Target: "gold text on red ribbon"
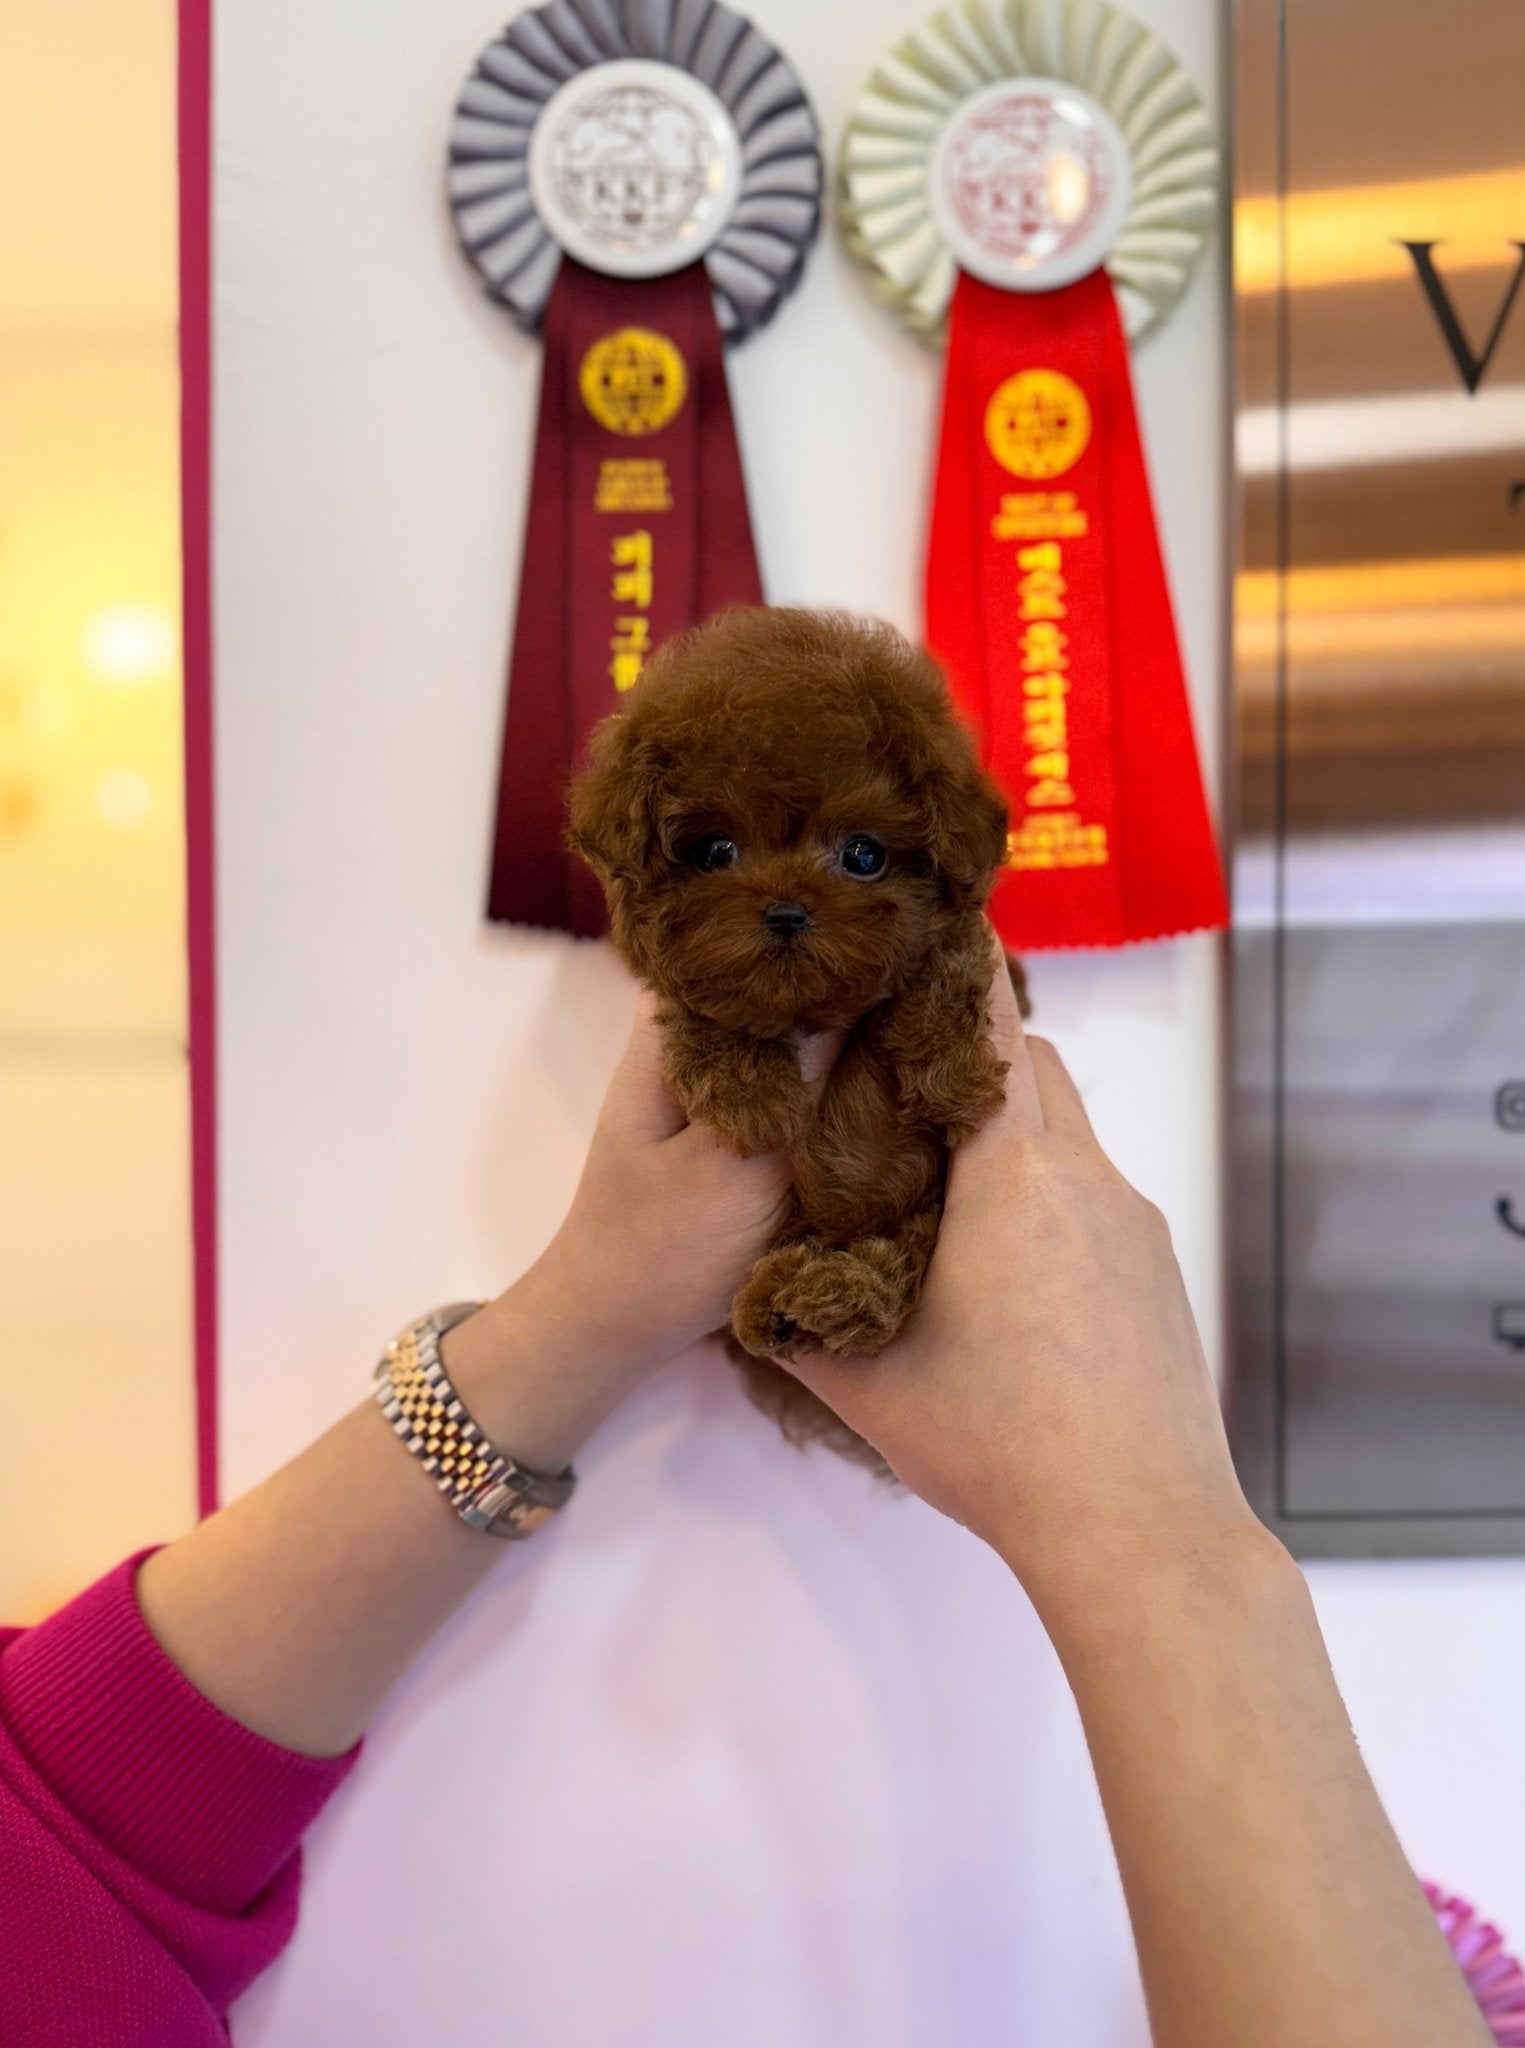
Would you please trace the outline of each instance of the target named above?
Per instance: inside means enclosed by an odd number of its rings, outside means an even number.
[[[1018,618],[1022,621],[1020,640],[1025,789],[1024,817],[1008,836],[1007,865],[1019,869],[1095,866],[1109,861],[1106,826],[1082,822],[1072,778],[1069,721],[1069,637],[1061,622],[1069,616],[1061,540],[1051,537],[1019,548],[1016,553]],[[1051,526],[1085,532],[1085,515],[1076,507],[1073,493],[1023,494],[1069,500],[1062,508],[1050,503],[1043,508]],[[1007,499],[996,521],[1007,515]]]

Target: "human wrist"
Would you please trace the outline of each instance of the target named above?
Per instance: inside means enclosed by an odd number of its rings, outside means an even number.
[[[538,1265],[446,1335],[441,1348],[446,1369],[467,1410],[494,1446],[531,1471],[558,1472],[568,1466],[588,1435],[611,1412],[640,1376],[640,1363],[576,1296],[559,1285],[554,1271]]]
[[[1286,1550],[1241,1501],[1209,1509],[1195,1509],[1171,1519],[1090,1532],[1061,1559],[1052,1557],[1039,1568],[998,1546],[1006,1562],[1020,1577],[1073,1683],[1088,1669],[1137,1655],[1176,1625],[1212,1613],[1222,1617],[1307,1600],[1305,1582]]]

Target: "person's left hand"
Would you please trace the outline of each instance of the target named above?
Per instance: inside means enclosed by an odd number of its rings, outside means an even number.
[[[740,1158],[723,1148],[707,1128],[688,1123],[667,1089],[654,999],[643,993],[628,1046],[611,1082],[571,1208],[550,1246],[521,1281],[445,1338],[445,1363],[468,1406],[491,1438],[527,1464],[543,1469],[564,1464],[583,1435],[647,1374],[726,1322],[731,1298],[765,1248],[790,1183],[786,1161],[778,1155]],[[800,1058],[808,1081],[821,1084],[841,1039],[835,1034],[806,1041]]]

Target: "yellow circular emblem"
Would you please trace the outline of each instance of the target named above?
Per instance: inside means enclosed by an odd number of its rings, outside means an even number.
[[[631,327],[618,330],[594,342],[584,355],[579,371],[579,390],[589,412],[603,426],[619,435],[640,436],[654,433],[672,421],[686,397],[687,375],[683,356],[668,338],[653,330]]]
[[[1011,474],[1028,480],[1045,480],[1059,476],[1071,468],[1085,450],[1091,434],[1091,412],[1083,391],[1061,372],[1036,367],[1012,375],[997,387],[987,404],[984,427],[987,444],[996,461]]]

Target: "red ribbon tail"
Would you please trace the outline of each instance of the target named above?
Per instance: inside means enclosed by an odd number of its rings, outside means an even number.
[[[960,275],[952,302],[943,412],[927,569],[927,641],[948,669],[954,697],[979,728],[982,756],[1010,805],[1009,855],[991,896],[991,919],[1014,947],[1109,946],[1227,922],[1227,902],[1205,797],[1135,411],[1125,339],[1104,270],[1057,292],[1017,295]]]
[[[1118,788],[1119,841],[1147,848],[1147,865],[1123,864],[1124,928],[1128,939],[1144,939],[1229,925],[1230,908],[1203,780],[1135,402],[1128,353],[1114,299],[1107,293],[1113,343],[1104,357],[1105,407],[1114,452],[1109,474],[1114,531],[1122,518],[1133,519],[1133,539],[1119,564],[1112,625],[1119,677],[1133,680],[1114,695],[1118,750],[1125,766]]]

